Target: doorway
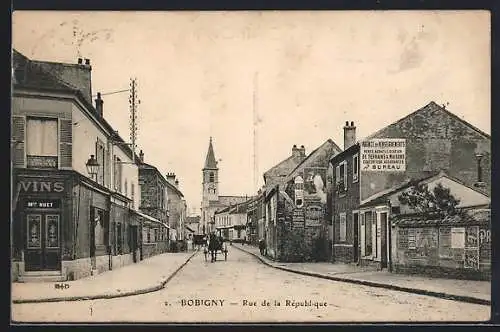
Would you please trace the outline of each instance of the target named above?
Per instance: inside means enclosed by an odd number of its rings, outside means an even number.
[[[358,262],[359,258],[359,213],[354,211],[353,216],[353,262]]]
[[[388,267],[387,260],[387,249],[388,251],[387,244],[387,212],[384,212],[380,213],[380,224],[381,230],[380,228],[381,240],[381,268],[386,268]]]
[[[131,226],[129,227],[130,233],[130,241],[129,245],[133,256],[133,262],[136,263],[137,261],[137,257],[138,237],[138,227],[136,226]]]
[[[60,251],[60,214],[50,213],[30,213],[26,215],[26,232],[25,230],[26,242],[25,267],[26,271],[55,271],[60,270],[61,266]]]

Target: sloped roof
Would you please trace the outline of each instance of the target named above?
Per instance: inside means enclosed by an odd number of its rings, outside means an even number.
[[[387,201],[388,197],[392,195],[397,192],[401,191],[405,189],[421,183],[429,183],[435,180],[440,178],[445,177],[449,179],[482,195],[487,196],[486,194],[466,184],[462,181],[448,174],[444,171],[437,171],[432,173],[429,175],[425,176],[418,179],[410,179],[401,184],[396,185],[395,187],[384,190],[378,193],[373,195],[362,202],[360,206],[361,208],[383,203]]]
[[[314,150],[303,160],[287,175],[284,181],[285,182],[287,182],[295,177],[297,172],[304,167],[310,162],[321,152],[331,147],[336,151],[335,155],[341,152],[343,152],[342,151],[335,142],[331,139],[327,139],[326,141]],[[328,163],[328,161],[331,157],[330,156],[327,160]],[[324,167],[328,167],[327,163]]]
[[[205,169],[214,169],[214,170],[218,169],[217,164],[215,157],[212,141],[212,137],[210,137],[209,145],[208,150],[206,157],[204,168]]]
[[[181,197],[184,197],[183,193],[174,185],[172,184],[168,181],[166,181],[167,185],[167,187],[171,189]]]
[[[195,223],[199,223],[201,218],[199,217],[201,216],[189,216],[185,218],[187,219],[186,220],[185,223],[190,224]]]
[[[487,208],[483,209],[464,209],[453,215],[445,215],[438,213],[417,213],[397,215],[392,217],[392,223],[399,227],[420,227],[440,225],[455,226],[460,226],[485,224],[489,224],[491,221],[491,209]]]
[[[488,139],[491,139],[491,136],[476,127],[472,125],[468,122],[462,119],[445,108],[440,106],[433,101],[432,101],[423,107],[415,111],[400,119],[395,122],[388,125],[374,133],[366,137],[364,140],[368,140],[372,138],[375,138],[381,133],[389,127],[394,126],[420,113],[425,113],[431,111],[439,111],[456,120],[468,127],[479,134]]]

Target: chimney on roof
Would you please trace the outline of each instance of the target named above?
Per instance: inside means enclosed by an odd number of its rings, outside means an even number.
[[[350,125],[348,121],[347,120],[344,127],[344,150],[346,150],[351,146],[355,144],[356,140],[356,128],[353,121],[351,121]]]
[[[143,150],[140,150],[139,157],[140,161],[143,162],[144,162],[144,155]]]
[[[304,157],[306,156],[305,149],[304,145],[301,145],[300,150],[299,148],[300,154],[303,158]]]
[[[97,98],[95,100],[95,105],[97,114],[99,117],[103,117],[103,100],[101,98],[101,94],[99,91],[97,94]]]
[[[81,64],[79,65],[83,64],[83,59],[82,58],[78,58],[78,64]]]
[[[476,187],[485,187],[485,183],[483,182],[482,175],[482,167],[481,162],[484,156],[483,153],[480,152],[476,152],[475,155],[477,163],[477,180],[474,185]]]
[[[86,66],[90,66],[90,59],[85,58],[85,64]]]
[[[300,150],[297,146],[297,145],[294,144],[292,148],[292,156],[294,156],[299,157],[300,155]]]
[[[179,186],[179,181],[177,178],[175,181],[175,186],[178,190]]]
[[[175,184],[175,180],[176,176],[175,173],[171,172],[167,173],[166,177],[168,182],[172,184]]]

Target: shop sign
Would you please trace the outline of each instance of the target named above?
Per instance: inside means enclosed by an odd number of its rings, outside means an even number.
[[[29,200],[25,202],[25,208],[39,208],[37,209],[44,208],[55,209],[60,208],[60,201],[58,200]]]
[[[362,171],[404,172],[406,169],[406,140],[397,138],[388,138],[384,139],[373,139],[361,142],[361,154],[360,167]]]
[[[46,181],[36,180],[20,180],[18,184],[21,191],[26,192],[31,192],[35,193],[40,192],[44,192],[48,193],[53,192],[59,193],[64,191],[65,187],[64,186],[64,182],[60,181],[50,181],[44,180]]]

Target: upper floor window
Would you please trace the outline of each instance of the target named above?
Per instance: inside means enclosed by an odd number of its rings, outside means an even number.
[[[124,189],[124,193],[126,197],[128,194],[128,184],[126,179],[125,178]]]
[[[359,155],[357,154],[353,156],[353,182],[357,182],[359,178]]]
[[[346,161],[342,161],[336,168],[336,176],[335,180],[336,184],[337,192],[342,193],[340,192],[345,192],[347,189],[347,165]]]
[[[214,181],[215,183],[215,176],[213,172],[210,172],[209,175],[209,182],[213,183]]]
[[[120,158],[116,156],[115,155],[114,170],[114,187],[115,191],[122,192],[122,169],[123,165]]]
[[[58,168],[58,120],[54,118],[27,118],[26,132],[27,144],[26,148],[27,162],[27,167],[48,168]]]
[[[104,175],[105,171],[104,171],[106,166],[105,163],[105,148],[104,143],[100,140],[98,139],[96,143],[96,159],[100,166],[99,167],[97,175],[97,182],[102,185],[104,185]]]
[[[134,183],[131,183],[131,200],[132,198],[131,206],[133,210],[135,207],[135,187]]]

